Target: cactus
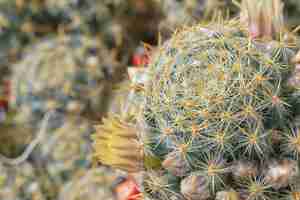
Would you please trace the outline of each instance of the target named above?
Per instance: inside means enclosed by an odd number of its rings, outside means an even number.
[[[23,60],[15,65],[12,77],[11,90],[11,107],[15,109],[20,109],[20,120],[34,123],[39,121],[47,110],[56,109],[66,113],[89,113],[91,117],[95,113],[102,113],[105,94],[109,88],[110,80],[111,76],[116,72],[119,65],[115,62],[113,58],[99,41],[79,36],[62,36],[62,37],[46,40],[27,49],[26,54]]]
[[[242,4],[241,20],[218,21],[205,25],[195,25],[176,32],[150,59],[148,75],[149,79],[142,90],[143,101],[142,106],[134,121],[123,120],[122,132],[129,130],[131,134],[135,128],[136,136],[131,135],[130,141],[140,141],[140,146],[133,152],[125,142],[123,149],[112,145],[107,145],[111,153],[119,157],[113,166],[132,172],[133,166],[139,166],[142,162],[144,169],[137,168],[135,172],[144,171],[142,187],[145,199],[150,200],[182,199],[197,200],[215,199],[222,200],[237,200],[241,199],[256,200],[289,198],[298,200],[299,176],[299,130],[297,126],[299,85],[290,83],[295,67],[292,61],[298,48],[296,38],[285,30],[282,15],[283,4],[278,0],[259,0],[255,1],[245,0]],[[108,134],[117,135],[122,131],[113,128],[108,129],[100,129],[96,132],[95,143],[96,155],[101,154]],[[142,152],[142,161],[137,161],[133,156],[134,152]],[[98,159],[107,164],[110,159],[100,155]],[[153,161],[159,163],[152,166]],[[137,121],[136,125],[131,123]]]

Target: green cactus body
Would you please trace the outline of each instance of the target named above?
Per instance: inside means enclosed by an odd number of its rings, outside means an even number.
[[[294,69],[294,65],[290,61],[295,54],[295,45],[280,39],[276,41],[250,38],[249,34],[239,22],[233,20],[222,24],[214,24],[205,26],[199,25],[187,28],[177,33],[158,50],[151,60],[149,72],[150,80],[146,85],[144,93],[145,99],[142,116],[146,130],[141,136],[144,147],[145,156],[150,155],[162,160],[162,168],[156,171],[146,170],[144,181],[144,191],[147,198],[156,200],[177,199],[201,200],[210,199],[234,200],[239,199],[257,200],[281,198],[284,189],[291,193],[298,192],[291,187],[296,185],[299,177],[298,150],[298,130],[294,125],[294,119],[297,114],[297,88],[288,85],[288,78]]]

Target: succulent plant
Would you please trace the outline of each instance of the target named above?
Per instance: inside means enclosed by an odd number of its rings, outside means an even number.
[[[111,55],[99,41],[81,36],[62,36],[62,37],[45,40],[28,48],[23,60],[15,65],[13,71],[11,87],[11,107],[19,111],[20,115],[20,119],[34,123],[39,121],[48,110],[55,109],[65,113],[87,113],[91,116],[96,113],[101,113],[104,109],[103,105],[107,90],[109,90],[110,79],[118,70],[118,65]]]
[[[282,15],[283,6],[281,0],[243,0],[241,20],[218,21],[205,25],[195,25],[176,32],[168,41],[163,44],[151,58],[147,72],[148,80],[142,90],[143,102],[134,120],[123,117],[108,117],[96,132],[94,136],[95,157],[102,163],[131,172],[140,172],[145,175],[141,186],[145,200],[184,200],[204,200],[208,199],[229,200],[257,200],[289,198],[296,200],[299,196],[299,129],[297,118],[299,114],[298,85],[291,81],[295,76],[293,59],[298,49],[297,39],[285,30]]]

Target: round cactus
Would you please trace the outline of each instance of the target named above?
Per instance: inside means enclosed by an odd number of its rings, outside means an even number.
[[[222,200],[257,200],[290,198],[299,191],[299,129],[296,122],[296,117],[299,113],[298,89],[299,85],[290,85],[290,78],[295,68],[292,58],[296,55],[297,48],[295,38],[284,30],[281,12],[284,5],[278,0],[261,0],[256,1],[244,0],[241,21],[233,20],[202,25],[196,25],[177,32],[162,46],[150,60],[148,73],[149,79],[142,90],[144,98],[140,114],[136,116],[137,125],[127,119],[116,124],[113,119],[110,123],[106,122],[97,132],[95,139],[95,148],[100,162],[131,172],[144,171],[145,176],[141,185],[146,200],[184,199],[195,200],[217,199]],[[128,143],[113,142],[114,135],[129,139]],[[107,152],[110,147],[111,157],[102,156],[100,152]],[[144,168],[140,167],[142,161]]]
[[[103,95],[109,87],[109,80],[116,71],[118,65],[103,46],[97,41],[83,37],[69,36],[62,36],[64,37],[47,40],[28,48],[23,60],[15,65],[12,77],[11,90],[11,106],[16,109],[20,109],[20,115],[30,122],[35,122],[40,120],[44,113],[51,109],[56,109],[65,113],[78,113],[87,112],[90,114],[99,114],[103,109],[102,104],[104,103],[105,95]]]

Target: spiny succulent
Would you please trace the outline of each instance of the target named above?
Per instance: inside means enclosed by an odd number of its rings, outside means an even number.
[[[39,121],[44,114],[50,109],[55,109],[65,113],[89,113],[90,116],[96,113],[101,113],[104,109],[103,105],[106,93],[109,87],[111,77],[116,73],[119,66],[108,51],[102,45],[100,41],[81,36],[62,36],[62,37],[45,40],[26,49],[26,53],[23,60],[15,65],[14,64],[11,87],[11,107],[15,109],[19,109],[20,116],[24,116],[26,120],[33,123]]]
[[[297,39],[285,30],[282,14],[283,4],[278,0],[259,0],[255,1],[245,0],[242,4],[241,20],[218,21],[205,25],[200,24],[185,28],[177,32],[157,50],[150,60],[148,74],[149,78],[142,91],[143,101],[141,111],[136,116],[136,125],[126,129],[136,132],[136,136],[131,136],[132,140],[140,141],[140,150],[143,154],[144,176],[142,187],[146,200],[186,199],[191,200],[221,199],[226,200],[258,200],[275,199],[294,194],[299,183],[298,138],[299,127],[297,126],[299,85],[289,83],[295,69],[293,60],[297,50]],[[118,154],[114,154],[115,146],[108,146],[104,138],[109,137],[106,131],[98,130],[95,139],[96,153],[100,155],[103,149],[110,147],[111,154],[118,155],[120,162],[111,166],[118,167],[125,158],[131,172],[138,163],[124,153],[130,153],[130,145],[118,150]],[[147,159],[158,162],[155,166],[148,165]],[[98,160],[104,162],[110,159],[99,156]],[[122,131],[115,130],[108,133],[116,135]]]

